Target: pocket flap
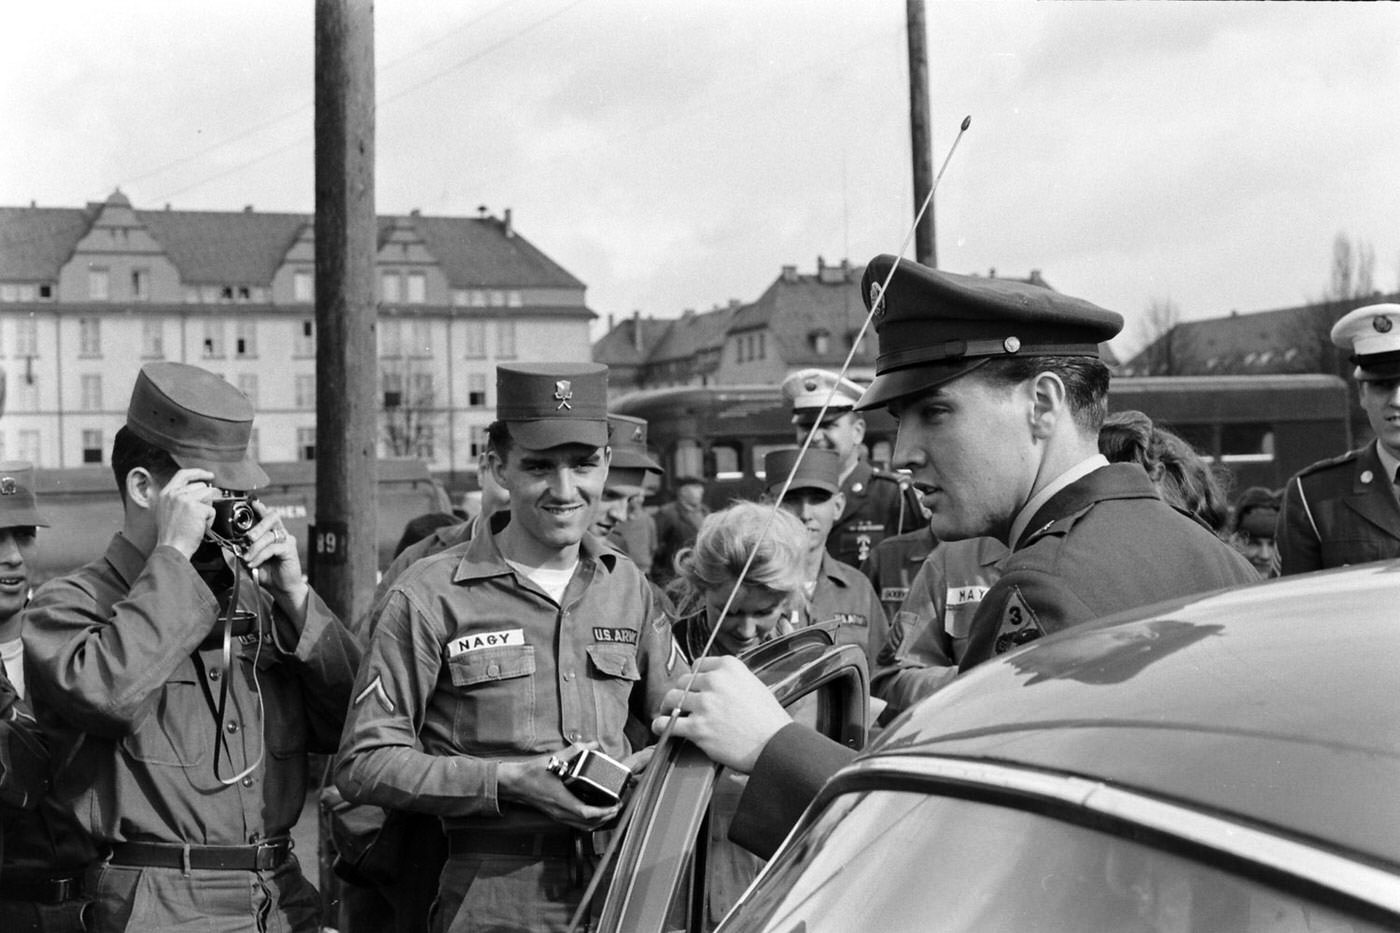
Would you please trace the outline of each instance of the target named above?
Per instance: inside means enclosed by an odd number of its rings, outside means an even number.
[[[485,682],[514,678],[533,674],[536,668],[534,647],[530,645],[518,645],[470,650],[448,660],[453,683],[458,686],[470,686]]]
[[[634,650],[629,646],[596,644],[588,646],[587,651],[595,668],[603,675],[635,681],[640,679],[640,673],[636,661]]]

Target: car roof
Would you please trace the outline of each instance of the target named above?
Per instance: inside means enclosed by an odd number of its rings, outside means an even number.
[[[896,721],[866,755],[941,756],[994,761],[1090,778],[1247,821],[1366,859],[1400,865],[1400,561],[1287,578],[1169,604],[1080,626],[988,662],[939,691]]]

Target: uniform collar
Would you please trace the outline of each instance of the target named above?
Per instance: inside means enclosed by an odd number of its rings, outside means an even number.
[[[510,519],[509,510],[504,510],[492,515],[484,527],[479,527],[467,545],[453,577],[454,584],[509,574],[514,572],[506,562],[496,542],[497,535],[503,531]],[[615,568],[619,554],[590,533],[586,532],[580,543],[579,564],[597,565],[605,572],[611,573]]]
[[[107,562],[129,588],[139,576],[145,566],[149,555],[145,553],[121,531],[113,536],[105,555]]]
[[[1382,474],[1387,480],[1386,485],[1393,489],[1397,470],[1400,466],[1400,460],[1395,457],[1377,441],[1373,441],[1373,446],[1380,464]]]
[[[1095,454],[1076,464],[1056,477],[1029,500],[1016,515],[1011,527],[1008,542],[1012,549],[1038,511],[1058,492],[1079,479],[1100,468],[1108,465],[1107,459],[1101,454]]]

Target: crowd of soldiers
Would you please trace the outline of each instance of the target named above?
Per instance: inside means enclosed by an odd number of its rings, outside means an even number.
[[[480,464],[484,506],[476,518],[434,529],[395,558],[365,619],[339,620],[306,583],[294,539],[254,494],[267,477],[248,451],[254,416],[250,402],[215,374],[177,362],[144,365],[110,456],[124,520],[103,557],[30,592],[26,566],[45,524],[30,464],[0,463],[0,673],[0,929],[7,931],[319,930],[323,922],[358,930],[566,929],[622,803],[561,779],[591,754],[639,772],[675,709],[675,731],[750,780],[739,789],[729,838],[767,858],[816,789],[852,752],[791,721],[738,656],[776,634],[819,623],[868,654],[875,702],[895,711],[981,662],[1074,624],[1155,601],[1251,582],[1264,570],[1290,573],[1400,555],[1400,305],[1359,307],[1336,324],[1332,340],[1350,352],[1376,441],[1292,477],[1281,498],[1240,503],[1227,531],[1262,540],[1276,524],[1278,548],[1244,556],[1149,464],[1100,452],[1109,376],[1096,348],[1122,328],[1121,318],[1090,303],[1015,281],[956,276],[881,255],[868,265],[863,286],[881,347],[871,386],[812,369],[788,378],[795,444],[765,457],[766,502],[784,513],[786,544],[764,560],[783,573],[745,588],[734,567],[763,530],[749,504],[705,518],[688,497],[674,511],[695,533],[630,559],[615,533],[660,466],[647,450],[645,422],[606,412],[607,368],[590,363],[498,366],[497,411]],[[306,802],[310,753],[334,754],[334,784],[325,788],[349,905],[340,918],[322,918],[320,899],[292,850],[291,832]],[[900,423],[889,474],[862,458],[863,410],[887,406]],[[676,585],[669,596],[638,565],[665,560]],[[707,577],[700,556],[729,572]]]

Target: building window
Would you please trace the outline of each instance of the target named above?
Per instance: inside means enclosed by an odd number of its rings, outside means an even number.
[[[103,452],[102,431],[98,429],[83,429],[82,434],[82,463],[87,464],[101,464],[103,460]]]
[[[237,377],[237,388],[249,401],[256,410],[258,406],[258,375],[253,373],[240,373]]]
[[[471,303],[473,307],[486,307],[488,303],[485,290],[475,289],[471,293]]]
[[[102,407],[101,376],[97,374],[82,374],[81,379],[81,408],[86,411],[100,411]]]
[[[101,356],[101,319],[96,317],[84,317],[79,320],[79,356],[91,358]]]
[[[15,356],[20,357],[37,357],[37,322],[32,317],[16,320],[15,325]]]
[[[202,357],[206,359],[221,359],[225,356],[224,339],[224,322],[219,319],[209,318],[204,321],[203,332]]]
[[[422,273],[409,273],[406,278],[407,293],[406,300],[408,304],[426,304],[426,275]]]
[[[414,455],[426,461],[433,461],[435,454],[434,429],[432,425],[425,424],[419,425],[414,440]]]
[[[236,290],[236,300],[241,303],[246,303],[252,300],[252,293],[250,287],[246,286],[238,286]]]
[[[468,396],[467,401],[468,407],[485,407],[487,403],[487,388],[486,375],[481,373],[470,373],[468,377]]]
[[[398,408],[404,404],[403,393],[403,376],[401,372],[393,371],[384,371],[382,375],[383,399],[383,407],[390,410]]]
[[[46,283],[38,285],[38,297],[42,300],[52,300],[54,296],[53,293],[53,285]]]
[[[235,290],[233,286],[222,286],[219,290],[219,301],[225,303],[234,301],[235,296]]]
[[[470,302],[468,291],[464,289],[453,289],[451,293],[451,304],[455,307],[468,307]]]
[[[402,322],[397,319],[381,318],[379,324],[379,358],[398,358],[403,355],[402,342]]]
[[[163,358],[163,322],[158,319],[145,319],[142,325],[142,357],[149,359],[158,359]]]
[[[408,349],[410,354],[417,357],[432,357],[432,345],[430,321],[423,319],[415,319],[409,322],[409,345]]]
[[[479,320],[469,320],[464,322],[465,330],[465,356],[470,359],[486,357],[486,322]]]
[[[235,333],[235,358],[257,358],[257,344],[256,321],[248,320],[241,320],[236,322]]]
[[[314,277],[312,271],[294,271],[293,280],[294,301],[310,303],[314,301]]]
[[[293,351],[294,357],[314,357],[316,353],[316,347],[314,321],[310,319],[303,319],[298,326]]]
[[[89,299],[96,301],[109,301],[109,270],[105,267],[89,267],[88,285]]]
[[[516,355],[516,333],[515,322],[510,320],[502,320],[497,322],[496,339],[496,357],[504,359],[513,359]]]
[[[433,374],[429,372],[415,372],[410,375],[410,404],[420,409],[433,407],[434,399]]]
[[[150,297],[150,273],[148,269],[142,268],[131,269],[131,297],[133,301],[148,301]]]
[[[299,409],[314,409],[316,405],[316,378],[314,374],[296,374],[295,379],[295,407]]]
[[[507,306],[516,308],[523,307],[523,293],[517,290],[512,290],[507,293]]]
[[[30,462],[37,465],[43,461],[40,455],[40,435],[38,430],[26,429],[18,431],[18,449],[16,453],[17,459]]]
[[[400,302],[401,286],[401,275],[397,272],[382,272],[381,277],[381,300],[385,303],[393,304]]]
[[[741,336],[736,337],[734,345],[735,349],[735,363],[742,363],[745,361],[744,352],[744,338]]]
[[[761,360],[766,359],[766,332],[760,332],[757,336],[758,343],[757,356]]]
[[[481,455],[487,448],[487,430],[485,426],[477,425],[472,425],[469,431],[469,456],[475,458]]]
[[[314,427],[297,428],[297,459],[304,461],[315,461],[316,431]]]

